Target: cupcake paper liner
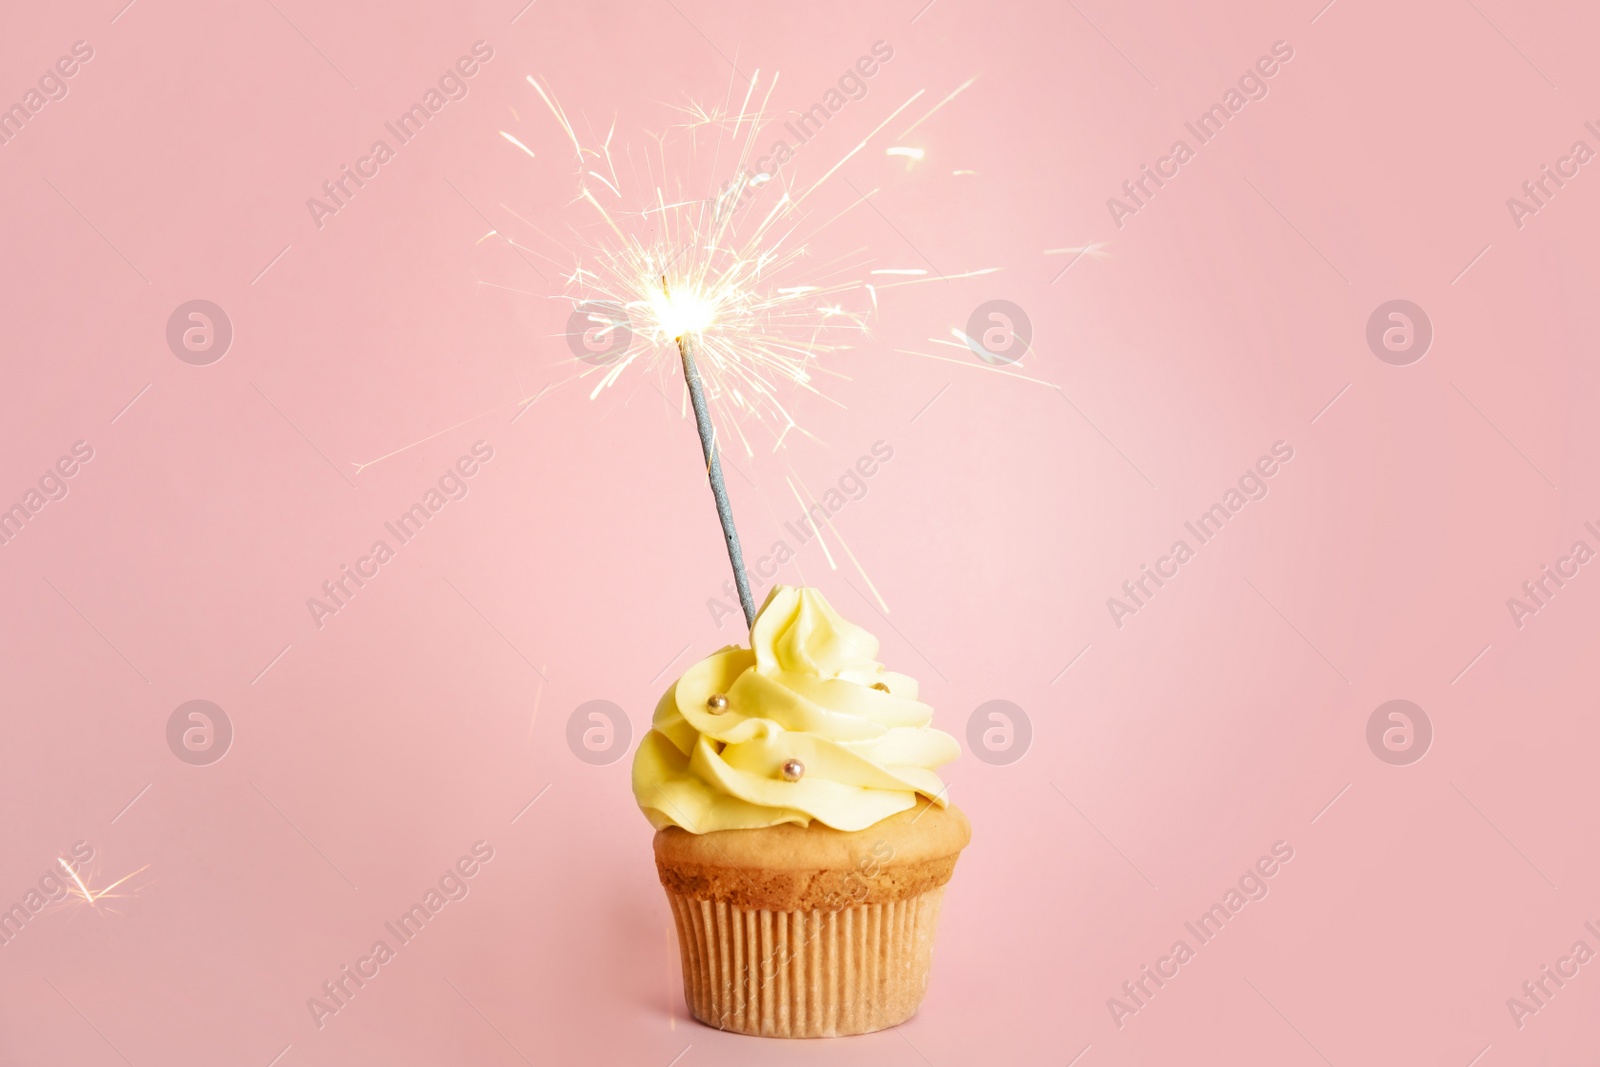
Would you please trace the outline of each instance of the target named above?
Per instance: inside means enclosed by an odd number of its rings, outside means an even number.
[[[679,936],[686,1003],[694,1017],[709,1026],[755,1036],[802,1038],[872,1033],[904,1022],[916,1012],[926,988],[943,888],[938,886],[911,897],[832,910],[774,911],[668,893]]]

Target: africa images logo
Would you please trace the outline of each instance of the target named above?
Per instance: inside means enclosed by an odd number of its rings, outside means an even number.
[[[1124,619],[1144,609],[1166,582],[1178,576],[1181,567],[1195,557],[1198,550],[1217,536],[1231,518],[1243,510],[1248,503],[1265,499],[1271,490],[1268,481],[1296,455],[1291,444],[1279,439],[1272,446],[1269,454],[1263,454],[1238,478],[1236,487],[1230,487],[1194,520],[1184,522],[1184,528],[1196,541],[1192,547],[1185,538],[1176,539],[1168,554],[1155,559],[1154,567],[1143,563],[1139,576],[1123,582],[1122,593],[1126,599],[1115,596],[1107,598],[1106,605],[1117,630],[1125,625]]]
[[[81,71],[81,66],[94,58],[94,48],[86,41],[80,40],[71,45],[71,55],[62,55],[37,79],[37,87],[30,87],[23,95],[20,101],[0,111],[0,145],[7,145],[22,132],[24,126],[43,110],[49,103],[65,99],[70,91],[68,80]]]
[[[323,982],[321,993],[307,998],[306,1006],[319,1031],[326,1025],[326,1020],[348,1007],[358,991],[375,978],[397,957],[399,950],[410,943],[451,903],[464,900],[469,895],[472,879],[496,856],[493,846],[483,839],[472,844],[470,855],[464,854],[444,870],[434,885],[430,885],[417,901],[395,919],[384,923],[383,928],[389,936],[377,939],[367,954],[356,959],[354,965],[342,964],[335,977]]]
[[[1199,949],[1218,937],[1229,923],[1250,903],[1265,900],[1270,891],[1269,881],[1295,857],[1295,849],[1287,841],[1277,840],[1271,847],[1270,854],[1262,854],[1224,893],[1220,901],[1213,904],[1195,920],[1183,923],[1186,933],[1195,940],[1192,946],[1187,938],[1175,939],[1167,955],[1160,956],[1153,965],[1142,964],[1138,976],[1122,983],[1122,997],[1110,996],[1106,1003],[1113,1022],[1120,1031],[1125,1026],[1127,1018],[1136,1015],[1149,1006],[1157,992],[1181,973],[1181,969],[1195,959]]]
[[[1178,176],[1182,167],[1196,157],[1197,149],[1219,136],[1226,125],[1252,101],[1264,100],[1269,92],[1268,81],[1294,58],[1294,49],[1287,41],[1279,40],[1272,45],[1271,54],[1261,56],[1237,81],[1237,86],[1226,90],[1220,102],[1212,104],[1193,122],[1184,122],[1185,129],[1195,138],[1195,146],[1180,138],[1173,143],[1168,154],[1157,159],[1153,167],[1142,164],[1138,178],[1123,181],[1122,190],[1126,200],[1110,196],[1106,203],[1112,222],[1120,229],[1125,226],[1125,217],[1138,214],[1167,182]]]

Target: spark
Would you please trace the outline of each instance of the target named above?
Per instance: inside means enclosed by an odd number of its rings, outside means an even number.
[[[829,178],[851,158],[866,146],[869,141],[903,111],[923,95],[926,90],[919,90],[886,118],[855,146],[848,152],[807,191],[806,196]],[[805,199],[804,194],[800,199]]]
[[[946,282],[966,278],[982,276],[998,272],[1001,268],[983,268],[978,270],[935,276],[913,277],[903,281],[890,282],[882,285],[881,288],[889,289],[935,282]]]
[[[1043,250],[1044,255],[1081,255],[1093,258],[1105,258],[1109,255],[1105,250],[1106,244],[1099,242],[1092,242],[1086,246],[1049,249]]]
[[[839,545],[865,582],[885,614],[889,614],[889,607],[866,571],[849,547],[828,513],[826,507],[818,504],[803,482],[796,489],[795,482],[800,481],[798,474],[794,474],[790,487],[805,514],[812,516],[812,523],[831,569],[837,570],[837,566],[821,537],[821,526],[824,522],[838,541]],[[801,489],[813,500],[809,508],[801,495]],[[816,521],[816,513],[820,509],[823,517],[821,523]]]
[[[524,152],[531,158],[536,158],[535,153],[518,139],[507,131],[500,131],[501,136]]]
[[[90,888],[66,860],[58,857],[58,862],[70,877],[74,885],[68,888],[68,894],[92,906],[97,902],[110,896],[115,900],[125,894],[111,894],[115,889],[149,868],[148,864],[113,882],[103,889],[97,891]]]
[[[977,80],[977,75],[969,79],[943,99],[903,132],[896,140],[903,140],[929,118],[961,94]]]
[[[509,401],[465,419],[459,422],[402,446],[372,460],[352,463],[357,474],[369,467],[400,454],[468,424],[492,412],[526,401]]]
[[[892,157],[904,157],[914,161],[921,161],[925,156],[925,150],[921,148],[897,146],[886,149],[886,155]]]
[[[973,368],[983,372],[1002,375],[1006,377],[1041,385],[1054,389],[1061,388],[1054,383],[1020,374],[998,365],[982,362],[975,362],[970,359],[960,359],[912,350],[896,348],[896,353]],[[980,346],[962,331],[953,327],[951,333],[963,342],[959,344],[935,338],[930,342],[957,348],[964,352],[975,353]]]
[[[554,114],[573,144],[581,165],[583,156],[583,150],[571,125],[558,103],[554,101],[530,74],[527,79]]]
[[[93,897],[87,887],[79,877],[74,869],[68,864],[64,858],[58,858],[58,861],[77,885],[83,899],[87,902],[92,903]]]
[[[615,186],[602,175],[592,170],[587,173],[606,185],[614,195],[621,195]]]
[[[822,524],[813,519],[812,525],[817,537],[819,545],[831,570],[837,570],[837,566],[828,548],[826,539],[822,535]],[[795,484],[798,474],[791,478],[785,478],[803,514],[810,514],[806,502]]]

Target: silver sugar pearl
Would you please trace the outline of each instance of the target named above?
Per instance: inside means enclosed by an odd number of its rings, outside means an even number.
[[[729,707],[729,702],[726,696],[720,693],[714,693],[706,701],[707,710],[714,715],[719,715],[727,711]]]
[[[800,760],[791,758],[785,761],[781,768],[781,773],[784,780],[792,783],[800,781],[805,772],[804,764]]]

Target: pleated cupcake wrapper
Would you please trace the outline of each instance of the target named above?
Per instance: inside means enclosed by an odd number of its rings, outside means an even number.
[[[817,1037],[866,1033],[894,1026],[915,1014],[926,987],[943,887],[905,899],[829,911],[777,911],[750,909],[668,893],[678,930],[686,1000],[693,1016],[710,1026],[756,1036]]]

